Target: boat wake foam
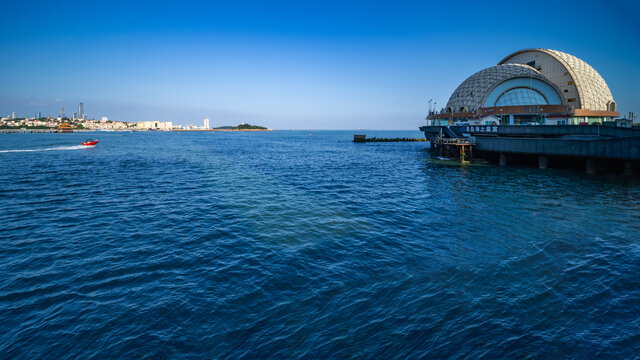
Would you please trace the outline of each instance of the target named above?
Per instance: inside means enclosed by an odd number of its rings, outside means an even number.
[[[76,145],[74,146],[64,146],[47,148],[39,149],[28,149],[6,150],[0,150],[0,153],[23,152],[29,152],[50,151],[71,150],[76,150],[85,148],[89,148],[91,147],[80,145]]]

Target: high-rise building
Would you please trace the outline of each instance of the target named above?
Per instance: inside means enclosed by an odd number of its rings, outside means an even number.
[[[15,112],[12,112],[11,117],[13,119],[17,118],[16,117],[16,116]]]
[[[205,129],[209,129],[209,120],[208,118],[204,118],[203,122],[203,126]]]
[[[60,111],[60,116],[61,118],[65,116],[65,110],[64,106],[61,106]]]
[[[78,106],[78,118],[83,118],[84,112],[84,105],[81,101]]]

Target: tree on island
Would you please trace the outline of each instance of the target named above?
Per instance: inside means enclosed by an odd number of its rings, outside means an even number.
[[[264,127],[256,125],[244,124],[244,123],[237,126],[224,126],[216,127],[213,129],[222,130],[269,130],[265,127]]]
[[[268,128],[262,126],[246,124],[242,124],[237,126],[233,129],[242,130],[265,130]]]

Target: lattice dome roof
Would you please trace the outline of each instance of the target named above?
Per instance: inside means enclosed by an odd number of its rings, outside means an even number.
[[[607,110],[609,103],[614,101],[611,91],[602,76],[591,66],[582,60],[570,54],[554,50],[544,49],[526,49],[514,53],[508,56],[499,63],[501,64],[510,63],[512,58],[519,54],[530,52],[538,52],[547,54],[551,56],[561,63],[571,75],[575,83],[580,101],[580,107],[584,109],[597,110]]]
[[[515,78],[531,78],[549,82],[540,72],[530,66],[521,64],[505,64],[490,67],[475,73],[461,83],[451,96],[446,106],[454,112],[459,112],[462,107],[468,111],[472,111],[482,107],[487,97],[496,86],[507,80]]]

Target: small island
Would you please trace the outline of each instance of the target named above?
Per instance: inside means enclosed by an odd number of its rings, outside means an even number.
[[[271,130],[265,127],[243,123],[239,125],[235,126],[226,126],[216,127],[211,130],[226,130],[245,131],[249,131],[254,130],[261,131],[267,131]]]
[[[274,130],[261,126],[248,124],[243,122],[242,124],[235,126],[223,126],[210,128],[194,127],[196,126],[183,127],[167,129],[165,130],[172,131],[186,131],[184,132],[199,131],[211,132],[220,131],[229,131],[227,132],[236,131],[272,131]]]

